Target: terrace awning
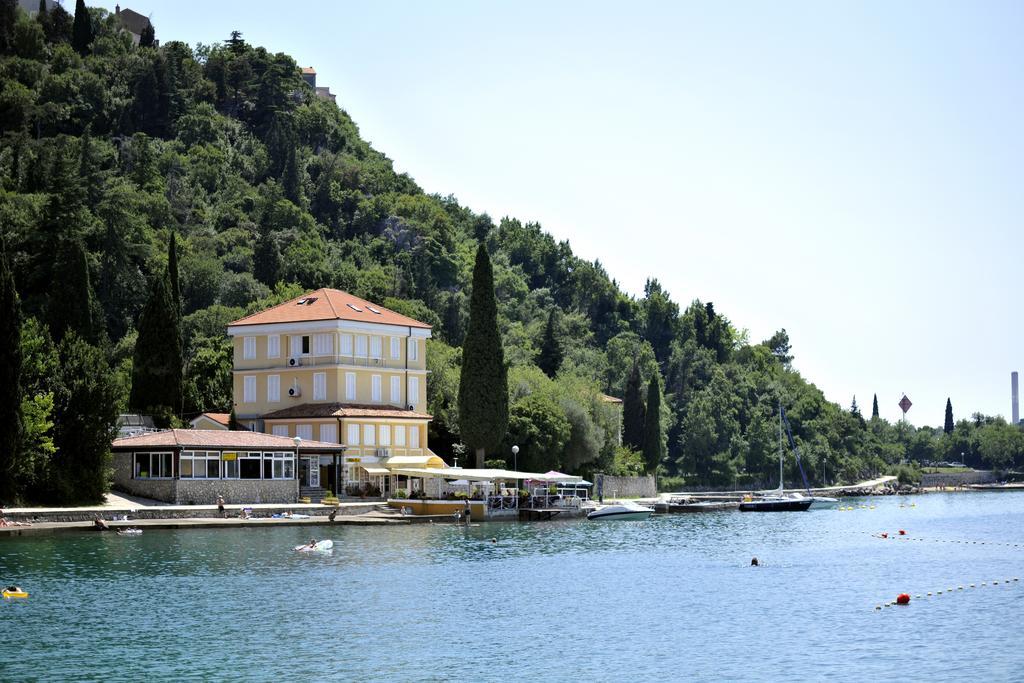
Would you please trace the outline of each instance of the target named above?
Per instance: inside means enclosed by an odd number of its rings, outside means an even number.
[[[366,472],[371,475],[387,475],[392,472],[386,468],[382,467],[377,467],[369,465],[358,465]]]

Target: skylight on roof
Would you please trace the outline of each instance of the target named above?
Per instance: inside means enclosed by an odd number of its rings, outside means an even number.
[[[347,306],[354,310],[358,312],[362,312],[362,309],[358,306],[352,303],[347,303]]]
[[[296,305],[303,305],[306,303],[307,299],[305,298],[300,298],[296,303]]]
[[[381,315],[381,311],[376,308],[373,306],[367,305],[367,309],[371,311],[373,313],[379,315]]]

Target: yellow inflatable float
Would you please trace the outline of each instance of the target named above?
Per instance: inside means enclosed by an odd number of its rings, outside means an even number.
[[[29,594],[17,586],[8,586],[1,591],[3,599],[28,598]]]

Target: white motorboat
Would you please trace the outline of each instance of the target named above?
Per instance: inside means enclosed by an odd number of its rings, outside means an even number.
[[[619,503],[603,506],[591,512],[587,516],[587,520],[645,520],[652,514],[653,509],[638,504],[631,501],[627,501]]]

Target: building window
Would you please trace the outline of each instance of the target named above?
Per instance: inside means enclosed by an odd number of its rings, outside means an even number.
[[[223,479],[239,479],[239,464],[236,454],[230,454],[236,456],[235,459],[227,460],[222,460],[223,474]]]
[[[243,337],[243,359],[248,360],[252,360],[256,358],[256,338],[253,336]]]
[[[352,335],[348,334],[342,334],[340,337],[340,355],[351,356],[353,352],[353,346]]]
[[[243,403],[252,403],[256,402],[256,376],[245,376],[243,379]]]
[[[420,435],[419,430],[419,426],[415,427],[411,427],[409,432],[410,442],[410,448],[419,448],[419,439]]]
[[[319,432],[319,441],[330,443],[337,443],[337,424],[321,424]]]
[[[330,356],[333,352],[332,335],[328,334],[316,334],[314,337],[314,349],[315,355],[322,356]]]
[[[180,479],[220,479],[220,453],[215,451],[183,451],[179,461]]]
[[[390,379],[390,402],[397,405],[401,405],[401,378],[398,376],[392,376]]]
[[[347,430],[348,433],[347,438],[347,445],[349,446],[358,445],[360,441],[359,436],[359,424],[349,424]]]
[[[268,335],[268,358],[280,358],[280,335]]]
[[[294,455],[289,452],[268,452],[263,454],[263,479],[294,479]]]
[[[390,355],[391,359],[395,360],[400,359],[400,338],[396,337],[390,337]]]
[[[374,336],[370,338],[370,356],[375,359],[382,359],[382,338],[379,336]]]
[[[280,402],[280,375],[268,375],[267,380],[267,398],[268,402]]]
[[[373,375],[371,379],[371,402],[381,402],[381,375]]]
[[[294,335],[290,337],[290,356],[295,357],[303,355],[308,355],[310,351],[310,336],[305,336]]]
[[[376,426],[371,424],[363,425],[363,443],[370,446],[375,445],[376,441],[376,433],[375,435]]]
[[[418,343],[416,339],[410,338],[408,341],[408,358],[410,362],[418,360]]]
[[[394,435],[395,445],[399,447],[404,447],[406,444],[406,427],[399,425],[394,427]]]
[[[390,426],[386,425],[382,425],[380,428],[380,446],[387,447],[391,445],[391,430]]]
[[[356,401],[356,374],[352,372],[347,372],[345,376],[346,396],[346,400],[351,401]]]
[[[409,405],[414,406],[419,403],[419,377],[409,377],[408,394],[408,401]]]
[[[367,336],[357,335],[355,339],[356,341],[356,356],[365,358],[367,355]]]
[[[313,429],[312,425],[306,424],[304,425],[296,425],[295,429],[296,437],[300,438],[304,440],[313,440]]]
[[[134,458],[134,479],[165,479],[173,477],[172,464],[173,462],[171,453],[135,453]]]
[[[314,373],[313,378],[313,400],[326,400],[327,396],[326,379],[326,373],[319,372],[321,373]]]
[[[289,437],[289,429],[288,425],[274,425],[272,428],[272,434],[276,436]]]
[[[238,454],[239,478],[244,479],[256,480],[261,479],[261,471],[262,453],[258,452],[244,452]]]

